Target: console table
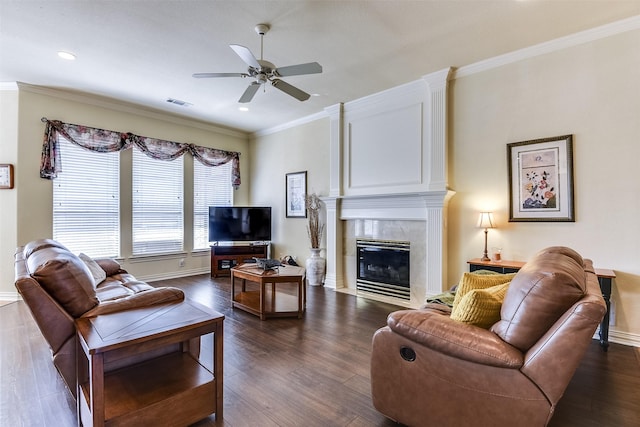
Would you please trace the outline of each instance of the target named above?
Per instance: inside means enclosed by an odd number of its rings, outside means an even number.
[[[223,412],[223,325],[224,315],[192,301],[186,300],[181,303],[150,306],[87,318],[80,318],[75,321],[78,340],[78,365],[77,400],[78,422],[85,426],[185,425],[194,423],[215,412],[216,421],[221,420]],[[214,333],[213,348],[213,372],[199,361],[200,336]]]
[[[610,300],[612,285],[612,281],[616,276],[614,271],[609,269],[594,268],[595,272],[597,276],[601,291],[606,304],[607,310],[600,326],[600,344],[604,351],[608,350],[609,343],[608,336],[609,332],[610,310]],[[477,270],[489,270],[505,274],[517,272],[526,263],[522,261],[512,261],[508,260],[494,261],[483,261],[479,258],[475,258],[468,261],[470,273]]]
[[[252,261],[254,257],[257,258],[268,258],[268,245],[263,244],[261,245],[232,245],[228,246],[222,245],[211,245],[211,277],[217,277],[221,275],[229,275],[230,270],[237,265]]]

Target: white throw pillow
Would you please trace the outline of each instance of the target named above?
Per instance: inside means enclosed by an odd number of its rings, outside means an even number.
[[[81,252],[78,256],[85,264],[91,273],[94,279],[96,286],[106,279],[106,273],[99,264],[85,254]]]

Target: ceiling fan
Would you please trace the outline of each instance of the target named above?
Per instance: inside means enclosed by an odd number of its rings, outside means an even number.
[[[250,77],[254,79],[237,102],[243,103],[247,103],[251,101],[260,87],[267,82],[270,82],[272,86],[301,101],[305,101],[309,99],[309,94],[282,80],[278,77],[283,77],[299,75],[322,73],[322,66],[316,62],[307,63],[276,68],[274,64],[263,59],[263,37],[269,31],[270,26],[266,24],[259,24],[254,28],[261,38],[261,52],[259,61],[246,46],[234,44],[229,45],[235,52],[249,67],[246,73],[197,73],[193,74],[193,78],[243,77],[242,78]]]

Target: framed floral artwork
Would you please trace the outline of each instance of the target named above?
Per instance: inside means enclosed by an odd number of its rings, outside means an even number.
[[[0,189],[11,189],[14,187],[13,164],[0,164]]]
[[[302,218],[306,218],[307,214],[305,202],[306,192],[307,171],[302,172],[288,173],[287,172],[286,177],[285,201],[286,205],[286,217],[289,218],[295,217]]]
[[[573,188],[573,152],[572,135],[564,135],[555,137],[517,142],[507,144],[508,169],[509,173],[510,212],[509,222],[575,222]]]

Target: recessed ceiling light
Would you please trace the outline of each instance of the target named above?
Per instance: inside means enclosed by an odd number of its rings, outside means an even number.
[[[249,108],[247,107],[239,107],[238,110],[241,111],[245,112],[249,111]]]
[[[69,52],[63,51],[58,51],[57,53],[60,58],[67,60],[75,60],[77,56]]]

